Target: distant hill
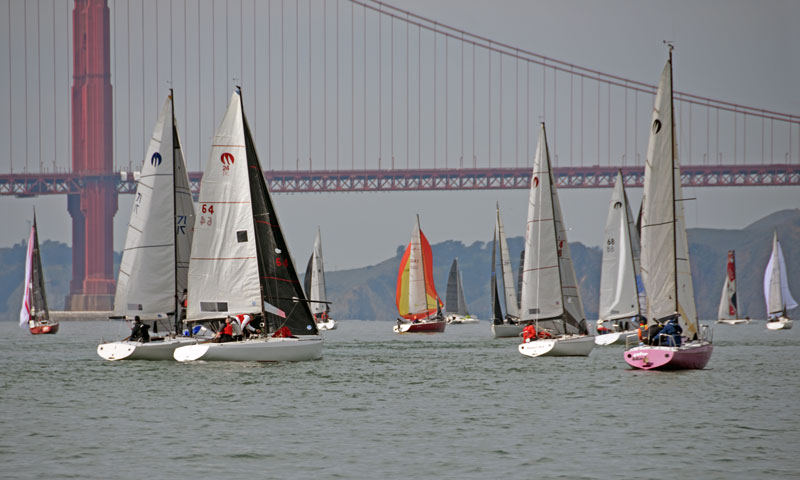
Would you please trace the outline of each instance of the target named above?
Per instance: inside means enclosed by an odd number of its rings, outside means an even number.
[[[800,209],[778,211],[740,230],[690,229],[688,233],[696,302],[701,319],[715,319],[722,286],[728,249],[736,250],[738,294],[742,313],[755,319],[765,318],[765,308],[762,283],[764,270],[770,254],[773,231],[777,230],[789,272],[789,283],[795,296],[800,298]],[[355,269],[326,272],[328,295],[335,318],[344,319],[392,320],[396,318],[395,295],[397,271],[405,245],[399,245],[394,256],[376,265]],[[466,244],[451,240],[432,245],[435,283],[440,296],[444,297],[447,277],[452,259],[457,257],[462,272],[464,292],[471,312],[483,319],[488,318],[490,300],[489,285],[491,266],[491,241]],[[62,309],[68,292],[71,275],[71,248],[62,243],[45,240],[41,245],[48,300],[52,309]],[[24,274],[25,244],[0,249],[0,315],[11,320],[19,310]],[[585,311],[588,319],[597,318],[601,252],[598,247],[587,247],[580,243],[570,243]],[[507,240],[516,275],[524,238],[515,237]],[[120,254],[115,252],[115,271],[119,264]]]

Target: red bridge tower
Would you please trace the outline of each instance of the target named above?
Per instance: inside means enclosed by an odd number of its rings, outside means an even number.
[[[112,91],[110,81],[110,35],[109,12],[106,0],[76,0],[73,15],[73,55],[74,71],[72,91],[72,169],[83,177],[83,189],[81,193],[68,195],[68,209],[73,221],[72,263],[73,267],[70,294],[66,299],[65,310],[112,310],[114,294],[113,249],[113,217],[117,209],[117,194],[113,178]]]

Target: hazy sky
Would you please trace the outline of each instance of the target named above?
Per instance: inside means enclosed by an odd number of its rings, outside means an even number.
[[[567,62],[655,85],[666,58],[665,39],[675,41],[675,89],[698,95],[786,113],[800,114],[800,98],[795,87],[800,74],[800,33],[795,24],[800,17],[800,2],[786,1],[516,1],[410,0],[394,5],[486,37]],[[467,242],[491,240],[494,204],[498,200],[509,236],[522,235],[525,220],[527,191],[360,193],[274,195],[293,255],[304,260],[311,250],[317,225],[321,227],[327,269],[347,268],[372,264],[394,254],[397,246],[408,242],[416,212],[421,216],[422,227],[431,242],[455,239]],[[0,129],[10,133],[0,133],[0,174],[9,172],[11,155],[17,172],[26,156],[37,171],[40,157],[62,169],[68,149],[68,111],[58,92],[68,77],[66,61],[50,52],[62,52],[67,32],[62,5],[42,2],[39,26],[56,24],[38,35],[42,60],[34,60],[36,8],[22,13],[21,2],[0,2],[0,64],[12,66],[8,75],[0,74]],[[191,25],[206,23],[211,14],[211,2],[200,2],[200,12],[187,10],[186,33],[181,19],[160,7],[158,24],[162,29],[171,19],[177,32],[174,51],[157,56],[155,71],[137,71],[130,66],[145,57],[135,46],[151,38],[149,26],[136,36],[143,4],[109,0],[112,10],[117,2],[129,9],[112,15],[122,33],[116,44],[118,81],[113,81],[117,105],[115,163],[121,169],[141,162],[142,150],[166,91],[171,56],[183,50],[182,38],[198,33]],[[339,146],[319,146],[316,136],[321,128],[319,95],[298,99],[302,112],[313,106],[313,145],[302,125],[297,139],[293,122],[306,122],[305,117],[293,115],[295,96],[287,96],[286,115],[280,130],[278,77],[259,62],[248,67],[247,57],[260,51],[251,45],[214,77],[213,109],[219,117],[231,92],[225,75],[242,77],[246,100],[253,99],[251,114],[261,157],[276,160],[285,149],[289,164],[311,152],[316,160]],[[688,227],[740,228],[775,210],[800,207],[800,187],[756,188],[714,187],[688,190],[687,194],[698,199],[686,205]],[[37,205],[41,238],[70,242],[71,223],[64,195],[29,199],[1,198],[5,227],[0,234],[0,246],[18,242],[26,236],[31,207]],[[590,190],[561,189],[560,194],[570,241],[599,245],[611,189]],[[190,57],[174,78],[173,87],[185,86],[186,110],[176,107],[191,171],[202,168],[213,128],[219,119],[194,109],[204,84],[193,88],[183,72],[194,68]],[[347,107],[352,100],[356,113],[351,120],[348,107],[338,119],[343,153],[357,158],[377,147],[375,137],[359,146],[370,121],[358,115],[360,95],[344,87],[338,96]],[[640,96],[638,126],[631,128],[629,143],[637,142],[640,155],[646,147],[650,96]],[[274,33],[267,39],[261,31],[245,28],[241,33],[242,45],[280,41],[275,23],[282,2],[273,0],[269,5]],[[121,248],[133,196],[121,196],[115,222],[115,249]],[[328,0],[328,30],[336,3],[347,33],[340,49],[347,53],[351,11],[349,2]],[[266,2],[229,0],[231,17],[238,18],[254,7],[260,16],[266,14]],[[285,82],[304,88],[305,63],[287,59]],[[323,42],[317,26],[323,24],[318,0],[312,0],[313,44]],[[270,79],[269,95],[272,100],[270,146],[266,137],[265,77]],[[42,101],[25,103],[22,88],[26,69],[30,78],[42,71],[42,81],[29,82],[28,95]],[[358,42],[354,65],[342,59],[345,85],[351,68],[359,86]],[[506,136],[491,148],[494,153],[502,142],[508,157],[515,147]],[[800,152],[800,129],[794,128],[793,162]],[[284,2],[288,25],[294,23],[294,2]],[[8,23],[9,6],[12,19],[26,14],[25,33],[17,22]],[[531,164],[523,149],[510,163]],[[558,134],[562,160],[566,162],[565,133]],[[405,105],[405,90],[394,93],[395,105]],[[375,91],[376,80],[368,79],[364,100]],[[567,119],[566,102],[559,100],[558,118]],[[457,136],[447,144],[455,151],[466,140]],[[328,108],[332,110],[337,92],[328,88]],[[307,18],[305,1],[300,3],[299,22]],[[405,140],[397,141],[398,156],[405,156]],[[641,189],[630,189],[632,201],[639,202]],[[382,151],[388,156],[388,135],[384,130]],[[20,110],[27,113],[22,127],[16,119]],[[301,58],[307,43],[301,37],[298,44]],[[214,2],[217,17],[226,2]],[[457,61],[447,68],[451,75],[457,74]],[[586,131],[597,128],[590,114]],[[279,61],[273,53],[270,64],[275,71]],[[360,10],[355,10],[355,27],[359,28]],[[313,52],[315,69],[322,53]],[[483,137],[484,124],[478,122],[478,136]],[[152,88],[148,82],[153,73],[158,80]],[[14,52],[28,50],[28,60]],[[411,91],[410,104],[421,100]],[[223,56],[218,37],[214,48]],[[416,44],[411,34],[411,59]],[[333,136],[332,122],[328,121],[328,135]],[[451,106],[454,119],[462,113]],[[286,37],[288,51],[295,40]],[[191,58],[192,41],[185,46]],[[478,57],[478,71],[486,66]],[[327,73],[333,74],[331,56]],[[373,44],[365,52],[372,58]],[[428,145],[422,132],[422,149]],[[395,121],[405,125],[405,115]],[[20,145],[23,132],[29,137]]]

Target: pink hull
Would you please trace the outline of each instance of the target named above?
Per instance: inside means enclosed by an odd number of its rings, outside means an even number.
[[[706,342],[681,347],[643,346],[635,347],[624,352],[624,360],[632,367],[647,370],[655,369],[670,370],[693,369],[703,369],[708,362],[713,350],[713,344]]]
[[[437,322],[429,322],[412,324],[406,333],[440,333],[444,332],[446,325],[446,321],[441,321]]]
[[[38,334],[53,334],[57,333],[59,328],[59,324],[57,322],[56,324],[44,325],[39,325],[29,328],[31,334],[37,335]]]

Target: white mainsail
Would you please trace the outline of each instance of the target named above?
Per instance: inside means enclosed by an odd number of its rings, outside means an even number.
[[[204,174],[198,202],[198,216],[192,245],[188,279],[189,284],[187,318],[194,320],[220,318],[229,314],[262,313],[261,290],[256,247],[242,109],[238,90],[232,96],[224,117],[216,132]]]
[[[723,285],[718,311],[718,320],[733,320],[738,319],[739,315],[736,299],[736,285],[735,270],[734,251],[728,251],[725,281]]]
[[[552,176],[544,124],[542,124],[533,169],[529,199],[521,298],[521,321],[537,321],[541,326],[565,333],[577,333],[585,331],[585,321],[584,312],[578,289],[555,183]]]
[[[648,318],[651,323],[679,313],[680,323],[686,336],[691,337],[699,332],[694,297],[685,224],[679,162],[677,158],[672,103],[672,79],[670,58],[662,72],[654,106],[645,169],[644,194],[642,213],[641,241],[642,245],[641,266],[644,283],[648,298]]]
[[[143,164],[130,219],[116,287],[114,314],[118,316],[150,315],[175,312],[179,296],[187,284],[189,250],[191,245],[194,225],[194,212],[188,176],[174,119],[172,96],[166,100],[157,121]]]
[[[776,316],[781,314],[790,309],[796,308],[798,304],[792,296],[788,284],[785,262],[780,243],[777,236],[777,232],[774,232],[773,245],[771,256],[764,274],[764,291],[767,307],[767,312],[768,316]]]
[[[519,318],[518,299],[513,276],[513,271],[506,236],[500,214],[498,204],[496,219],[496,233],[499,240],[500,250],[500,264],[506,308],[506,314],[512,317]]]
[[[32,226],[29,237],[26,254],[25,269],[25,277],[23,287],[23,299],[20,314],[19,326],[24,328],[28,327],[31,318],[32,300],[32,292],[33,288],[32,283],[33,257],[35,226]]]
[[[308,294],[310,300],[315,301],[310,304],[311,313],[315,315],[323,313],[326,309],[326,303],[317,303],[319,302],[327,302],[322,252],[321,237],[321,232],[318,230],[311,258],[310,285]]]
[[[639,242],[630,208],[624,188],[622,175],[619,171],[611,199],[605,230],[605,238],[602,262],[599,309],[599,319],[611,320],[635,316],[640,313],[639,292],[637,278],[640,274],[639,267]]]
[[[420,235],[420,230],[419,217],[417,217],[410,243],[410,250],[408,262],[409,268],[409,313],[414,314],[422,313],[428,311],[428,307],[425,280],[422,247]]]

